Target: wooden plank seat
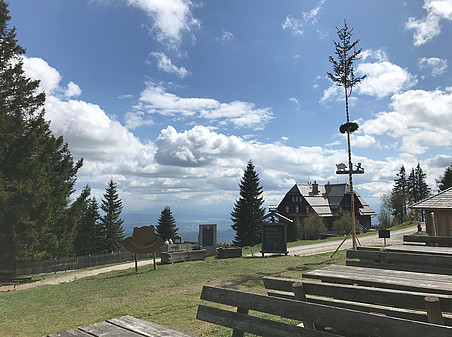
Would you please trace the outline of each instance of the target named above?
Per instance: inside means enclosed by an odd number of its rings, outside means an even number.
[[[145,336],[150,337],[191,337],[191,336],[175,330],[150,322],[138,319],[131,316],[122,316],[122,317],[110,319],[106,321],[95,323],[91,325],[65,331],[47,336],[50,337],[102,337],[113,336],[130,337],[141,337]]]
[[[452,326],[452,295],[434,295],[439,301],[439,313],[436,312],[430,301],[424,300],[428,296],[432,296],[432,294],[426,293],[369,287],[302,280],[272,277],[264,277],[263,282],[269,296],[297,299],[293,287],[294,283],[301,283],[303,288],[304,297],[298,299],[313,303],[336,306],[361,311],[383,314],[387,316],[402,318],[417,321],[436,323],[441,319],[447,326]]]
[[[445,326],[363,312],[339,307],[250,293],[228,289],[204,286],[201,295],[201,299],[215,303],[215,307],[203,305],[198,306],[197,318],[201,320],[233,329],[232,337],[243,336],[244,332],[260,336],[286,336],[290,337],[303,336],[378,336],[393,337],[437,336],[452,336],[452,327]],[[218,304],[236,307],[238,312],[218,308]],[[291,322],[277,321],[278,317],[295,320]],[[254,312],[265,313],[264,317],[253,316]],[[317,330],[318,327],[328,327],[329,331]],[[304,327],[296,324],[300,322],[304,322]],[[249,315],[250,311],[253,315]]]
[[[360,267],[388,269],[423,273],[440,274],[452,275],[452,255],[444,255],[397,251],[386,250],[385,247],[377,250],[349,250],[345,253],[348,259],[359,259],[357,260],[347,260],[345,265]]]
[[[422,243],[428,245],[434,245],[448,247],[452,247],[452,237],[446,236],[424,236],[408,235],[404,235],[403,239],[404,243]]]

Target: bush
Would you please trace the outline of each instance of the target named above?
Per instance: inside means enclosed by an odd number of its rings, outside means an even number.
[[[315,213],[310,213],[304,221],[304,231],[305,239],[308,240],[314,240],[319,239],[321,233],[326,231],[326,228],[323,219]]]
[[[349,216],[343,216],[333,221],[333,230],[339,232],[341,236],[342,235],[348,235],[352,230],[352,218]]]

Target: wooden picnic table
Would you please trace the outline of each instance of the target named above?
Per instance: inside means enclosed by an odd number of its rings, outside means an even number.
[[[73,329],[50,335],[47,337],[86,337],[101,336],[105,337],[109,336],[116,337],[141,337],[145,336],[152,337],[193,337],[186,334],[154,323],[142,320],[129,316],[122,316],[122,317],[110,319],[106,321],[97,323],[84,327]]]
[[[431,293],[436,294],[443,294],[452,295],[452,275],[446,275],[434,274],[382,269],[349,266],[335,265],[330,266],[302,274],[302,277],[307,278],[316,279],[327,282],[345,284],[354,284],[366,286],[402,290]]]

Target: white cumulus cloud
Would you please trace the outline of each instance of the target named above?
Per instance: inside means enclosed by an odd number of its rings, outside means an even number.
[[[419,19],[412,17],[411,16],[405,26],[408,29],[414,29],[415,31],[413,37],[415,46],[419,46],[431,40],[441,33],[440,20],[444,19],[448,20],[452,20],[452,0],[424,0],[423,8],[427,11],[426,17]]]
[[[392,111],[378,113],[376,117],[363,123],[359,129],[367,135],[388,135],[393,138],[401,140],[401,150],[407,153],[418,154],[425,153],[431,146],[448,146],[452,145],[452,108],[452,90],[444,90],[427,91],[423,90],[411,90],[398,94],[392,96]]]
[[[55,92],[58,88],[59,84],[61,80],[61,77],[58,71],[52,67],[45,61],[40,58],[29,57],[23,57],[23,69],[27,76],[36,80],[40,80],[40,84],[39,89],[46,92],[46,94],[51,94]]]
[[[174,73],[181,79],[185,77],[190,73],[186,68],[182,67],[178,67],[173,64],[171,59],[166,55],[162,52],[152,52],[150,55],[154,57],[156,60],[158,69],[168,73]]]
[[[367,76],[357,87],[358,93],[374,96],[381,98],[410,88],[416,84],[417,80],[415,75],[411,75],[407,70],[400,67],[387,61],[382,62],[368,63],[362,63],[357,66],[357,73],[360,75],[366,74]]]
[[[182,39],[183,33],[191,33],[195,28],[199,27],[200,23],[193,15],[191,11],[192,3],[187,0],[167,0],[163,1],[159,0],[128,0],[129,5],[139,8],[145,12],[153,21],[151,29],[155,34],[157,40],[170,46],[171,47],[178,47]]]
[[[139,102],[134,108],[141,114],[144,111],[150,114],[157,114],[165,116],[173,116],[199,119],[212,122],[216,122],[220,125],[224,125],[231,124],[239,128],[252,128],[257,129],[262,128],[269,120],[273,118],[273,114],[270,108],[258,108],[253,103],[247,102],[235,101],[227,103],[223,103],[211,98],[184,98],[167,92],[165,88],[154,83],[149,82],[146,89],[142,92]]]
[[[76,84],[74,82],[70,81],[67,86],[67,88],[64,93],[65,96],[68,97],[80,96],[81,95],[81,91],[80,87]]]
[[[440,58],[433,57],[429,58],[424,57],[419,59],[418,60],[418,64],[419,68],[423,70],[427,70],[431,71],[431,76],[435,77],[439,76],[443,74],[447,71],[448,65],[447,60],[440,59]]]

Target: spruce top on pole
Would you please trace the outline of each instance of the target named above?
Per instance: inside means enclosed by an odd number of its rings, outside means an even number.
[[[351,154],[350,134],[359,128],[358,124],[354,122],[350,123],[348,99],[352,93],[353,86],[360,83],[366,76],[355,77],[353,62],[360,58],[361,49],[355,50],[359,40],[352,42],[353,29],[349,29],[344,19],[344,28],[339,29],[336,26],[339,42],[333,41],[336,49],[336,59],[330,55],[329,60],[333,65],[334,73],[327,73],[328,76],[336,85],[344,87],[346,118],[346,123],[341,125],[339,129],[341,133],[347,133],[348,157],[348,162],[349,166],[348,170],[351,200],[352,234],[353,249],[355,250],[357,245],[356,233],[355,229],[356,223],[355,215],[354,198],[353,181],[352,177],[353,173],[353,166]],[[362,172],[354,172],[357,173],[364,173]]]

